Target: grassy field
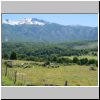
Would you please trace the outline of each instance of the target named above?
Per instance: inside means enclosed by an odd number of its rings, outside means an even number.
[[[82,56],[77,56],[79,59],[84,58],[93,59],[98,60],[98,56],[95,56],[86,55]],[[74,59],[72,58],[76,56],[74,56],[64,56],[62,57],[67,58]]]
[[[97,41],[93,42],[92,43],[90,42],[89,44],[89,42],[85,44],[73,46],[75,47],[72,48],[77,49],[84,49],[82,48],[86,49],[89,48],[87,49],[97,48],[98,46],[98,42]]]
[[[12,72],[17,71],[17,82],[15,83],[21,82],[22,79],[20,78],[22,77],[23,79],[26,83],[27,84],[31,84],[37,86],[44,86],[44,84],[52,84],[60,86],[64,86],[65,81],[69,82],[68,83],[68,86],[97,86],[98,84],[98,69],[96,68],[98,67],[94,67],[97,69],[96,71],[93,71],[88,69],[92,66],[86,66],[74,65],[66,66],[60,65],[60,67],[58,68],[48,68],[40,66],[34,66],[33,64],[32,68],[19,68],[21,67],[8,68],[8,72]],[[2,74],[2,81],[6,83],[2,85],[12,85],[12,82],[7,78],[8,81],[7,82],[5,81],[6,77],[4,77],[3,71]],[[16,62],[16,64],[20,64],[24,62],[26,62],[31,63],[27,61],[22,61],[16,60],[18,61],[14,61],[14,65]],[[3,66],[2,64],[2,70],[6,69],[5,68],[4,64]],[[21,76],[18,75],[23,74],[23,76]],[[13,77],[13,72],[11,76]],[[17,85],[19,84],[14,84]]]

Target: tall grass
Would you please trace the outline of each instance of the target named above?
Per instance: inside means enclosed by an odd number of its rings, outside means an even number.
[[[65,81],[69,82],[68,83],[68,86],[97,86],[98,82],[98,71],[97,66],[96,68],[97,70],[96,71],[92,71],[88,69],[91,67],[87,66],[73,65],[68,66],[60,65],[60,67],[58,68],[48,68],[40,66],[34,66],[31,68],[21,68],[17,67],[13,68],[8,68],[9,71],[17,71],[18,73],[22,73],[24,74],[23,79],[24,81],[25,79],[25,84],[21,84],[21,85],[25,85],[30,84],[38,86],[44,86],[44,84],[53,84],[61,86],[64,86]],[[21,79],[17,79],[17,81],[19,80]],[[21,83],[21,81],[18,82]],[[8,85],[10,84],[5,84]],[[18,85],[17,83],[16,85]]]

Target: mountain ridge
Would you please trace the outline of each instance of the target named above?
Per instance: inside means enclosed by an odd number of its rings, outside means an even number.
[[[83,26],[79,25],[61,25],[56,23],[52,23],[42,20],[34,18],[30,18],[32,19],[26,19],[22,21],[24,22],[19,22],[14,24],[14,23],[12,24],[8,24],[3,21],[2,22],[2,42],[9,42],[7,41],[14,42],[48,42],[46,43],[51,42],[58,42],[56,43],[60,42],[69,41],[88,40],[98,40],[98,27]],[[9,20],[8,23],[10,23]],[[25,22],[26,20],[26,24]],[[30,21],[30,25],[29,23]],[[34,23],[31,23],[32,22]],[[43,24],[40,24],[41,23]]]
[[[48,23],[47,21],[46,23],[46,21],[34,18],[23,18],[25,19],[15,20],[11,20],[7,19],[2,21],[2,24],[17,25],[26,24],[42,25],[44,25]]]

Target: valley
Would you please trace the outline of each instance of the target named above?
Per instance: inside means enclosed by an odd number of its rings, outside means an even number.
[[[14,85],[15,86],[97,86],[98,84],[98,56],[97,41],[89,41],[83,42],[79,41],[81,42],[73,42],[57,44],[32,43],[33,42],[23,43],[2,43],[2,85],[5,86],[5,85],[10,86]],[[90,44],[91,48],[89,47],[86,49],[76,49],[74,48],[81,45],[79,44],[86,46],[87,48],[88,43]],[[11,56],[12,52],[14,52],[16,56]],[[95,42],[95,45],[91,46],[91,44],[94,44]],[[17,75],[16,73],[17,71]],[[67,84],[66,82],[67,80]]]
[[[18,18],[13,19],[15,15],[6,15],[13,20],[6,19],[5,20],[6,13],[5,14],[1,16],[5,18],[4,19],[2,19],[1,31],[2,45],[1,44],[2,50],[2,82],[2,86],[98,86],[98,73],[99,65],[98,42],[98,27],[95,25],[91,26],[91,20],[89,23],[90,26],[88,26],[83,21],[84,17],[83,18],[81,13],[82,20],[81,18],[82,23],[79,25],[77,25],[78,21],[80,23],[79,19],[78,18],[75,24],[72,20],[76,20],[77,19],[73,18],[69,21],[70,18],[65,20],[66,21],[62,20],[66,25],[56,23],[51,21],[47,21],[35,18],[25,18],[18,20]],[[68,21],[74,23],[68,26]],[[16,16],[23,16],[23,14],[20,14]],[[68,15],[66,14],[62,15],[68,17]],[[87,21],[90,21],[90,16],[89,18]],[[34,14],[29,15],[32,17]],[[60,20],[59,18],[57,22],[61,21]],[[54,17],[55,15],[50,14]],[[58,17],[54,18],[57,19]],[[86,20],[87,16],[85,19]]]

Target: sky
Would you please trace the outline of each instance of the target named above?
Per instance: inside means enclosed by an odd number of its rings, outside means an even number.
[[[41,19],[45,21],[56,23],[63,25],[75,25],[90,26],[94,27],[98,26],[98,14],[2,14],[2,18],[3,20],[7,19],[12,20],[19,20],[25,18],[34,18]]]

